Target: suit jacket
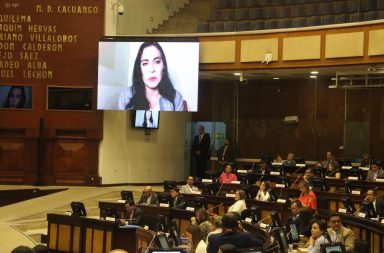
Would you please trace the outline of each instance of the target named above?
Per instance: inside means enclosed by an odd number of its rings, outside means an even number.
[[[143,213],[141,209],[139,207],[135,206],[135,207],[132,212],[133,212],[132,217],[132,221],[128,221],[130,220],[131,212],[127,213],[125,216],[125,220],[129,222],[127,223],[130,225],[135,225],[142,226],[143,218]]]
[[[381,216],[380,217],[384,216],[384,197],[380,197],[382,198],[377,198],[376,200],[376,204],[375,208],[377,215]]]
[[[256,167],[258,168],[254,169],[253,173],[262,174],[262,172],[260,168],[261,167]],[[271,170],[269,167],[267,167],[264,172],[264,175],[269,175]]]
[[[209,236],[208,241],[207,253],[217,253],[220,246],[227,243],[235,245],[237,248],[258,247],[262,246],[263,242],[260,238],[257,238],[247,232],[229,231],[224,231],[221,233],[217,234],[213,234]]]
[[[152,192],[151,200],[150,201],[150,205],[159,205],[158,195],[154,192]],[[147,196],[143,193],[139,200],[138,204],[146,204],[147,200]]]
[[[184,196],[183,197],[180,193],[177,199],[175,204],[174,202],[175,202],[173,198],[171,198],[169,202],[169,206],[170,208],[185,209],[186,205],[187,205],[187,201]]]
[[[186,184],[180,187],[180,193],[188,194],[192,194],[194,190],[195,191],[199,191],[199,189],[195,186],[192,185],[192,187],[187,184]]]
[[[208,133],[204,133],[199,143],[199,135],[197,135],[195,136],[192,148],[192,151],[195,156],[195,151],[200,151],[201,153],[201,158],[209,158],[210,156],[210,136]]]
[[[226,163],[230,163],[230,164],[234,162],[234,158],[233,149],[231,145],[228,145],[223,158],[223,154],[225,149],[225,145],[224,145],[222,146],[221,146],[217,153],[218,161],[222,161]]]
[[[355,238],[353,231],[343,226],[341,226],[340,233],[340,242],[345,246],[346,250],[347,253],[352,253],[354,252],[354,248]],[[328,227],[327,231],[331,239],[333,240],[332,231],[332,229]]]
[[[367,176],[366,180],[373,181],[374,179],[374,172],[371,170],[369,170],[367,174]],[[384,171],[380,169],[379,171],[378,169],[377,176],[380,177],[384,177]]]

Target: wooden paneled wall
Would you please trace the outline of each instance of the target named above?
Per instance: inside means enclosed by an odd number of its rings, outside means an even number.
[[[369,150],[361,150],[361,156],[363,152],[370,152],[374,158],[380,159],[384,158],[383,142],[384,138],[383,134],[384,96],[384,89],[354,90],[328,89],[330,78],[320,79],[299,78],[291,79],[283,79],[277,80],[248,80],[248,84],[244,86],[239,86],[239,109],[238,150],[237,158],[258,158],[265,153],[274,156],[280,154],[284,159],[289,151],[308,160],[321,160],[325,158],[326,151],[333,150],[338,158],[345,155],[344,150],[338,148],[344,145],[344,123],[365,123],[369,125]],[[199,105],[204,105],[205,111],[192,114],[192,121],[224,121],[227,125],[227,132],[234,140],[233,131],[235,124],[235,118],[233,101],[235,98],[237,81],[210,80],[201,82],[199,94]],[[285,116],[295,115],[299,117],[299,124],[285,124],[283,120]],[[344,120],[345,110],[347,113],[345,122]],[[351,148],[359,150],[359,146]],[[348,157],[354,159],[359,157]]]

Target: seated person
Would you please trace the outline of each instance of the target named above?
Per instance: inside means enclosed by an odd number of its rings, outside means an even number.
[[[260,188],[255,198],[255,200],[262,201],[269,201],[270,199],[270,195],[268,191],[270,186],[270,185],[268,181],[263,181],[260,186]]]
[[[141,209],[134,204],[134,200],[127,200],[125,203],[125,208],[126,212],[122,219],[118,220],[121,225],[136,225],[140,226],[142,225],[143,217],[143,213]]]
[[[191,193],[195,192],[199,190],[196,186],[192,185],[194,184],[194,177],[192,176],[188,176],[187,181],[188,182],[184,185],[180,187],[180,192],[184,194],[193,194]]]
[[[331,178],[340,179],[341,175],[340,170],[334,163],[329,163],[326,168],[326,178]]]
[[[340,214],[333,212],[332,211],[328,219],[330,227],[327,231],[332,242],[340,242],[345,246],[346,252],[347,253],[353,253],[354,251],[355,238],[354,234],[352,230],[343,226],[342,223],[341,219]]]
[[[262,246],[263,242],[262,240],[247,232],[240,232],[236,230],[238,226],[238,221],[236,215],[233,213],[226,213],[222,218],[222,222],[223,232],[218,234],[213,234],[209,236],[208,240],[207,253],[217,253],[221,245],[228,243],[235,245],[237,248],[258,247]]]
[[[296,164],[295,160],[293,159],[295,159],[295,155],[292,153],[288,153],[287,158],[287,160],[282,163],[283,166],[292,167],[294,167]]]
[[[254,173],[266,175],[269,175],[271,170],[268,166],[267,162],[263,160],[260,160],[259,165],[254,172]]]
[[[178,188],[176,187],[172,189],[171,188],[170,195],[171,193],[171,198],[169,202],[169,206],[170,208],[185,209],[187,202],[184,196],[181,195]]]
[[[220,175],[219,180],[220,183],[231,184],[233,180],[234,181],[237,181],[237,177],[236,174],[232,173],[232,166],[228,164],[225,169],[225,172],[224,172]]]
[[[378,216],[383,216],[384,214],[384,198],[378,199],[377,196],[377,190],[375,189],[371,189],[367,191],[366,195],[365,200],[370,202],[372,203],[375,210]]]
[[[197,253],[197,249],[199,245],[200,250],[205,245],[200,244],[200,243],[202,240],[201,232],[199,226],[196,224],[191,224],[188,228],[187,226],[186,232],[185,234],[188,241],[188,245],[190,246],[189,251],[189,252],[193,253]],[[206,244],[205,246],[206,247]]]
[[[313,182],[312,180],[314,177],[313,169],[311,168],[307,168],[305,171],[304,178],[303,176],[304,181],[306,181],[309,185],[310,188],[314,187],[313,186]]]
[[[213,216],[211,216],[209,221],[211,225],[211,232],[208,234],[206,242],[208,243],[208,239],[210,235],[215,234],[221,233],[222,231],[222,225],[221,216],[215,215]]]
[[[310,237],[311,233],[311,221],[313,218],[312,212],[311,210],[307,208],[303,208],[303,207],[300,201],[296,200],[292,202],[291,203],[291,210],[292,216],[289,217],[286,222],[286,226],[289,227],[289,224],[295,224],[297,228],[299,234],[301,234],[307,237]]]
[[[371,161],[371,167],[367,174],[367,176],[366,180],[371,181],[377,181],[375,180],[379,177],[384,177],[384,171],[381,170],[380,165],[377,161]]]
[[[362,157],[362,160],[360,164],[360,167],[370,167],[371,162],[371,158],[370,154],[366,153],[364,153]]]
[[[303,207],[306,207],[310,209],[314,212],[316,211],[317,207],[317,205],[316,196],[314,192],[310,190],[309,185],[306,181],[305,182],[304,180],[299,183],[299,188],[301,192],[301,193],[298,199],[301,203]]]
[[[313,169],[314,176],[320,178],[318,177],[323,177],[322,172],[326,170],[323,166],[322,162],[318,161],[317,163],[316,161],[315,167]]]
[[[322,162],[323,168],[327,168],[329,166],[327,165],[331,163],[335,166],[333,167],[337,167],[339,165],[334,156],[334,155],[332,151],[328,151],[326,154],[326,160],[325,160]]]
[[[209,214],[207,210],[203,208],[199,208],[199,209],[195,211],[195,216],[191,217],[191,224],[195,224],[200,225],[201,223],[208,222],[209,224]]]
[[[308,246],[308,253],[320,253],[321,251],[321,245],[326,243],[330,243],[326,237],[325,238],[325,233],[327,229],[326,224],[323,220],[317,220],[312,223],[311,236],[309,240]]]
[[[158,197],[156,193],[152,191],[152,187],[150,186],[146,186],[144,189],[143,193],[138,202],[138,204],[147,205],[159,205],[159,202]]]
[[[228,208],[228,212],[235,212],[239,214],[240,215],[243,210],[247,209],[247,207],[245,201],[247,197],[245,191],[243,190],[237,190],[235,196],[235,198],[236,202]]]
[[[220,148],[217,153],[218,161],[218,162],[221,167],[222,168],[228,164],[233,165],[234,161],[234,151],[233,151],[231,139],[227,137],[227,138],[224,139],[224,145],[221,147]]]

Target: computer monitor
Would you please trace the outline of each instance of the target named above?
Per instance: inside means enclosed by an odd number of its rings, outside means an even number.
[[[79,216],[83,217],[87,216],[87,211],[86,213],[85,207],[83,203],[84,202],[72,202],[71,205],[72,212],[72,216]]]
[[[272,210],[271,213],[272,226],[273,227],[281,227],[282,223],[281,225],[281,220],[279,214],[279,212],[274,210]]]
[[[321,253],[346,253],[344,245],[342,243],[338,242],[339,243],[328,243],[322,244],[321,249]]]
[[[169,202],[171,198],[170,194],[168,193],[162,192],[164,193],[158,193],[158,198],[160,203],[169,203]]]
[[[255,223],[259,220],[261,211],[259,207],[253,206],[252,206],[249,208],[244,210],[241,214],[241,218],[242,220],[251,219],[251,223]]]
[[[215,195],[214,185],[212,184],[204,184],[203,182],[202,186],[202,190],[203,194],[207,195],[211,195],[211,196]]]
[[[373,218],[377,217],[377,214],[372,202],[367,201],[363,201],[362,206],[362,212],[366,213],[367,217],[369,218]]]
[[[134,201],[133,195],[132,191],[127,191],[123,190],[122,192],[121,190],[121,199],[126,200],[132,200]]]
[[[287,238],[290,243],[295,243],[300,241],[300,238],[297,226],[295,223],[291,223],[288,228],[289,230],[287,234]]]
[[[195,210],[200,209],[198,208],[208,209],[205,197],[197,196],[195,196],[193,200],[193,204],[195,208]]]
[[[289,179],[285,176],[280,176],[278,177],[277,178],[277,183],[284,184],[287,189],[290,185]]]
[[[284,230],[280,227],[275,227],[273,230],[273,235],[278,244],[280,249],[282,252],[286,252],[288,249],[289,248],[288,243],[286,239],[286,236]]]
[[[170,247],[167,237],[165,233],[160,233],[156,235],[155,241],[157,245],[158,248],[165,249],[170,249]]]
[[[101,217],[105,219],[106,219],[106,217],[116,218],[117,216],[117,214],[115,209],[112,205],[111,207],[103,208],[102,211]]]
[[[340,167],[345,166],[351,166],[351,162],[350,159],[344,158],[339,158],[337,161]]]
[[[327,191],[327,187],[325,178],[314,178],[310,181],[312,181],[313,189],[314,190]]]
[[[170,226],[172,227],[169,227],[169,232],[170,236],[173,240],[176,247],[177,247],[182,244],[182,241],[180,237],[180,233],[178,228],[174,226]]]
[[[325,178],[326,170],[325,168],[321,167],[314,167],[313,170],[314,175],[317,177],[321,178]]]
[[[356,208],[355,207],[351,201],[349,197],[347,198],[342,199],[343,205],[344,203],[344,206],[348,213],[353,214],[356,212]]]

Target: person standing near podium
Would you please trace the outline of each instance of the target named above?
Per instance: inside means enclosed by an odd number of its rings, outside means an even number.
[[[207,162],[210,157],[210,136],[207,132],[206,134],[205,131],[204,126],[200,125],[198,129],[198,135],[195,136],[192,147],[192,153],[194,157],[194,163],[195,173],[196,177],[202,178],[207,167]]]

